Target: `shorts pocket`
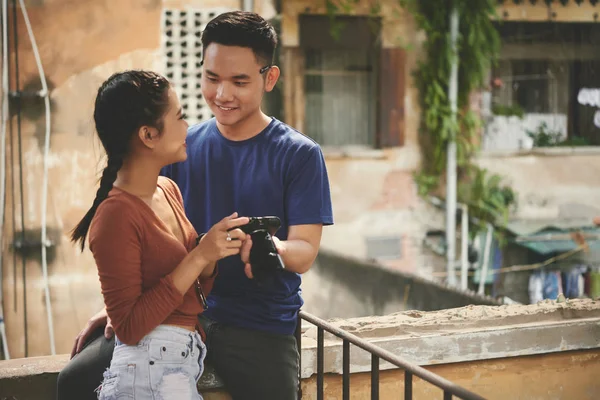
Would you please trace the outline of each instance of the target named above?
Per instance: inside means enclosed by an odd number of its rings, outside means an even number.
[[[164,340],[152,339],[149,344],[149,353],[151,366],[154,363],[182,364],[188,361],[191,351],[190,347],[187,344]]]
[[[112,367],[104,372],[104,378],[99,390],[98,397],[99,400],[110,400],[133,399],[135,398],[135,364],[130,364],[128,365]]]

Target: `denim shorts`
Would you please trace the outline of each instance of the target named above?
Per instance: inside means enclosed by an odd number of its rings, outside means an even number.
[[[206,348],[198,333],[174,326],[160,325],[147,335],[136,345],[125,345],[116,338],[112,361],[109,368],[104,373],[104,379],[98,390],[98,400],[107,400],[136,399],[145,400],[202,400],[202,396],[197,392],[197,382],[204,369],[204,359],[206,355]]]

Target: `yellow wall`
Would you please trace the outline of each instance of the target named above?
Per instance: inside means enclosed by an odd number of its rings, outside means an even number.
[[[498,17],[505,20],[540,22],[546,21],[563,22],[597,22],[600,14],[600,7],[597,5],[593,7],[589,0],[583,0],[582,5],[577,5],[574,0],[570,0],[568,4],[564,7],[559,1],[555,1],[548,7],[544,1],[538,1],[535,5],[531,5],[529,1],[523,1],[522,4],[516,4],[511,0],[504,0],[503,4],[498,6],[497,11]]]
[[[49,265],[50,287],[57,353],[69,353],[75,336],[90,317],[103,306],[95,265],[88,250],[83,253],[69,243],[68,234],[90,206],[94,197],[99,173],[103,167],[103,149],[95,137],[92,114],[95,94],[101,82],[117,71],[132,68],[159,69],[160,21],[162,7],[238,7],[240,1],[230,0],[161,1],[136,0],[117,2],[109,0],[87,1],[69,1],[51,0],[42,2],[27,2],[27,8],[47,79],[51,89],[52,117],[47,223],[51,239],[57,244],[55,260]],[[15,214],[17,231],[21,229],[21,212],[18,186],[15,194],[11,187],[12,165],[18,165],[16,159],[12,163],[7,149],[8,176],[6,223],[3,234],[3,285],[4,314],[11,357],[24,357],[24,335],[21,269],[21,259],[17,256],[16,265],[17,301],[15,306],[13,279],[13,254],[10,248],[14,238],[12,221]],[[41,205],[43,170],[44,116],[43,108],[33,117],[28,116],[29,107],[25,106],[22,131],[23,151],[24,208],[26,230],[39,230],[41,226]],[[29,332],[29,356],[50,354],[43,284],[40,262],[32,258],[27,260],[27,317]],[[21,90],[31,84],[36,89],[40,88],[39,77],[23,19],[19,9],[19,69]],[[15,153],[16,158],[16,118],[13,118]],[[39,234],[31,238],[39,241]],[[12,207],[13,197],[17,207]]]
[[[439,365],[427,367],[427,369],[454,383],[478,394],[489,400],[521,399],[534,400],[550,399],[559,400],[587,400],[597,399],[600,392],[600,382],[597,378],[600,371],[600,350],[548,354],[542,355]],[[380,383],[379,392],[381,400],[403,398],[404,388],[404,372],[397,370],[380,371]],[[350,383],[351,400],[370,400],[370,373],[351,374]],[[443,395],[441,390],[425,381],[413,379],[413,399],[420,400],[442,399]],[[324,398],[329,400],[342,399],[342,375],[326,375],[324,382]],[[316,376],[302,382],[303,400],[316,400]],[[210,392],[203,395],[206,400],[230,400],[230,396],[221,392]]]

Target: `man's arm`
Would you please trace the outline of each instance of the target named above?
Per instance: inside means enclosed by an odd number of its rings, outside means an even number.
[[[301,274],[307,272],[311,267],[317,255],[319,250],[323,227],[323,224],[312,224],[308,225],[297,225],[289,227],[288,240],[282,241],[275,237],[273,238],[278,251],[283,259],[286,269],[287,270]]]
[[[287,271],[303,274],[310,269],[318,253],[322,234],[323,224],[308,224],[306,225],[294,225],[289,228],[288,239],[283,241],[273,235],[273,240],[278,251],[284,262]],[[245,265],[245,273],[251,280],[253,277],[249,260],[250,251],[252,244],[249,234],[241,250],[241,257]]]
[[[283,241],[273,236],[273,241],[285,265],[286,270],[302,274],[308,271],[314,262],[319,250],[323,226],[333,224],[333,217],[330,194],[328,175],[323,155],[318,145],[300,148],[293,158],[286,177],[285,194],[284,198],[286,213],[284,217],[288,225],[287,239]],[[245,272],[248,277],[252,278],[249,256],[252,243],[248,234],[241,251],[242,260],[245,264]]]

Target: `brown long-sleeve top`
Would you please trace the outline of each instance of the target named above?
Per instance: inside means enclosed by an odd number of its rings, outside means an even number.
[[[143,200],[118,188],[112,189],[108,197],[99,206],[92,222],[89,234],[90,247],[96,262],[107,312],[119,340],[126,344],[135,344],[156,327],[161,324],[197,326],[197,315],[204,310],[196,295],[193,284],[184,296],[175,288],[170,274],[194,247],[197,233],[185,215],[181,194],[175,183],[166,177],[159,177],[158,186],[164,193],[182,229],[187,243],[186,247],[174,236],[165,224]],[[204,294],[208,296],[214,281],[214,275],[201,281]]]

